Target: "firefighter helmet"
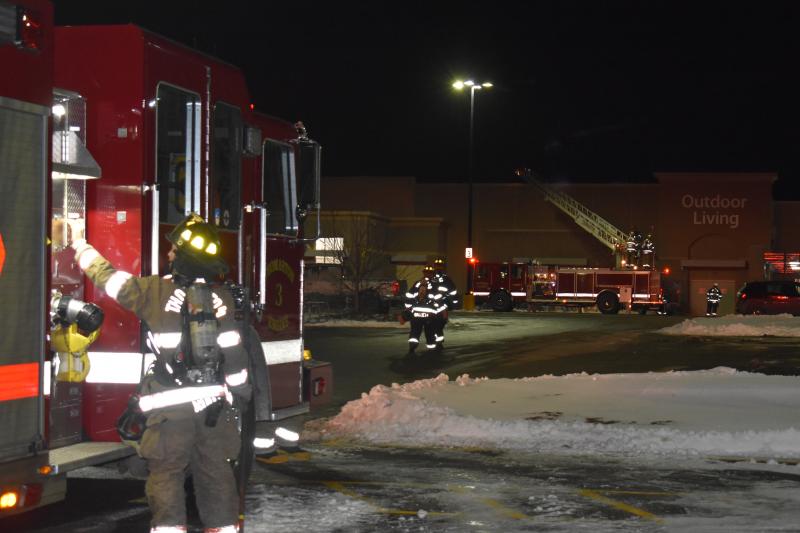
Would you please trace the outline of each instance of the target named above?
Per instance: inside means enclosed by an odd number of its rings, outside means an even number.
[[[190,279],[201,278],[208,278],[212,279],[228,272],[228,266],[221,257],[221,247],[219,235],[216,228],[208,223],[199,215],[192,213],[182,220],[166,237],[176,247],[175,258],[173,268],[176,272]]]
[[[434,272],[434,268],[430,265],[426,265],[423,269],[423,276],[425,279],[429,279],[433,276]]]
[[[433,265],[434,269],[439,270],[444,270],[446,267],[445,260],[442,258],[437,258],[433,261]]]

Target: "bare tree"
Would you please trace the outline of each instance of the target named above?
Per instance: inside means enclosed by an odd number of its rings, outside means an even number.
[[[355,313],[361,312],[361,297],[362,291],[372,286],[371,281],[387,279],[391,274],[390,254],[387,249],[388,241],[388,230],[385,218],[366,212],[338,212],[334,211],[323,214],[324,234],[332,236],[334,244],[329,247],[328,254],[333,256],[341,268],[342,278],[342,289],[351,295]]]

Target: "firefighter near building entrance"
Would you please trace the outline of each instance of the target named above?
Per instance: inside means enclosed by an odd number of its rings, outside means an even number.
[[[241,443],[237,423],[252,394],[248,370],[248,356],[243,347],[244,325],[235,319],[235,298],[228,287],[215,282],[229,270],[221,256],[221,246],[217,230],[194,213],[178,224],[168,236],[173,248],[168,253],[172,274],[163,278],[159,276],[138,277],[116,269],[82,238],[73,244],[79,265],[89,279],[123,307],[133,312],[149,326],[148,339],[157,359],[141,382],[131,405],[147,417],[138,452],[148,463],[149,474],[145,489],[152,514],[152,531],[185,530],[187,522],[184,488],[186,470],[192,474],[199,513],[205,527],[228,532],[239,531],[239,493],[231,464],[239,456]]]

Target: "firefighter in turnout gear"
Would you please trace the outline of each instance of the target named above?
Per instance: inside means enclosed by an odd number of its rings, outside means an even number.
[[[235,301],[227,286],[215,283],[228,269],[220,254],[220,243],[216,229],[197,215],[189,215],[167,237],[173,246],[169,253],[172,275],[139,277],[116,269],[83,239],[73,243],[79,265],[89,279],[123,307],[135,313],[148,328],[148,343],[156,355],[156,361],[140,384],[138,407],[147,419],[138,452],[147,461],[149,472],[145,490],[152,513],[151,532],[187,531],[184,486],[186,471],[192,474],[200,517],[207,532],[236,532],[239,524],[239,497],[231,461],[238,456],[241,443],[237,427],[238,402],[247,402],[252,392],[248,374],[248,361],[241,337],[241,325],[234,317]]]
[[[641,265],[643,269],[649,270],[654,267],[655,246],[652,235],[648,234],[644,239],[642,245],[641,251],[642,263]]]
[[[634,229],[629,232],[626,241],[625,249],[626,255],[626,268],[633,268],[637,265],[639,258],[639,248],[640,234]]]
[[[711,288],[709,288],[706,294],[707,300],[707,305],[706,316],[711,316],[716,317],[719,303],[723,297],[722,292],[719,287],[719,284],[715,282]]]
[[[440,294],[444,294],[444,302],[449,310],[454,309],[458,303],[458,293],[455,284],[447,274],[445,262],[443,258],[436,258],[433,263],[433,275],[432,279],[435,291]],[[444,344],[444,329],[448,321],[448,311],[446,310],[439,314],[435,324],[436,328],[435,333],[438,346],[442,348]]]
[[[413,355],[419,343],[421,334],[424,329],[426,340],[426,346],[429,350],[440,348],[436,340],[435,323],[441,313],[446,312],[447,308],[443,296],[435,291],[433,282],[426,277],[416,282],[406,295],[405,309],[400,317],[401,323],[409,320],[411,328],[408,341],[409,345],[408,356]]]

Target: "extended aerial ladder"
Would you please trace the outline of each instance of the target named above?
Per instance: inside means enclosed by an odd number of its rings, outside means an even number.
[[[627,235],[608,221],[567,194],[557,190],[541,181],[531,174],[525,176],[527,181],[538,188],[544,195],[546,200],[568,215],[581,227],[591,234],[607,247],[611,249],[615,256],[615,266],[619,268],[623,265]]]

